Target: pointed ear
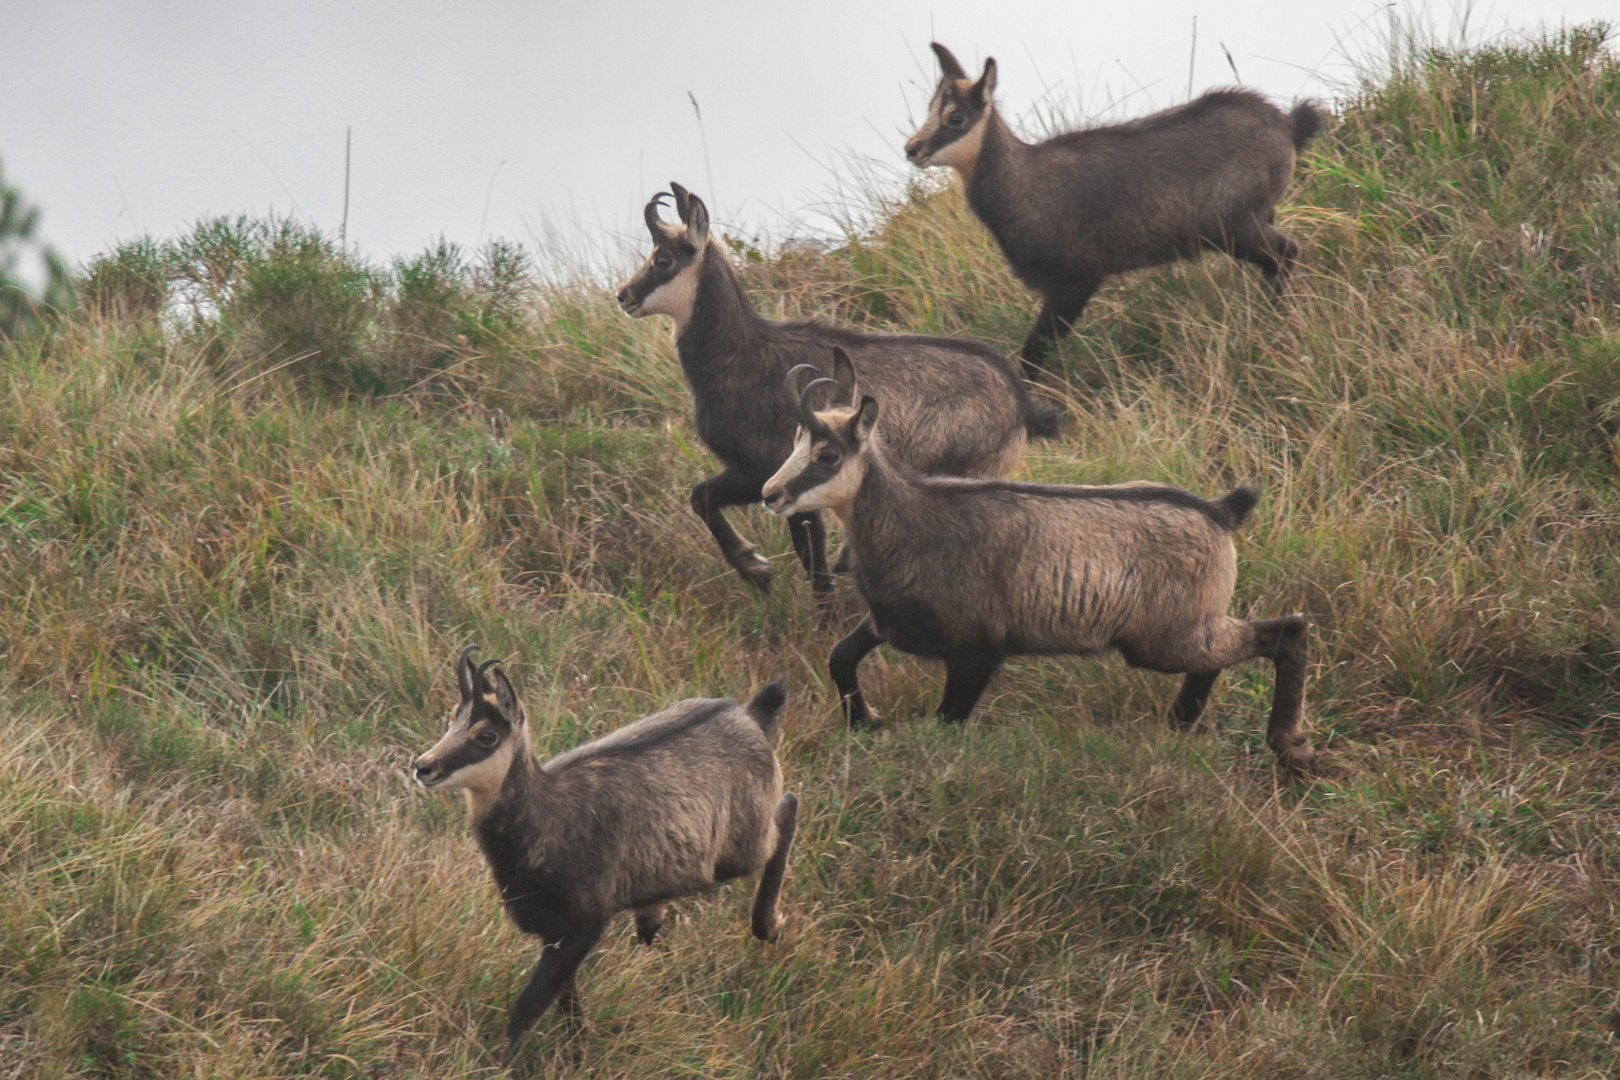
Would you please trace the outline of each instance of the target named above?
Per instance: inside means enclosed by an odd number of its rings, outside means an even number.
[[[697,252],[701,254],[707,244],[709,235],[709,217],[703,201],[695,195],[688,194],[689,215],[682,215],[687,219],[688,231],[688,238]]]
[[[933,42],[931,47],[939,62],[944,76],[953,79],[964,79],[968,77],[965,71],[950,50],[939,42]]]
[[[525,720],[524,712],[513,687],[502,668],[496,667],[491,672],[488,680],[495,695],[500,710],[504,718],[514,726],[523,724]]]
[[[980,78],[969,91],[970,97],[975,104],[982,106],[990,103],[996,82],[996,61],[992,58],[987,58],[983,72]]]
[[[836,384],[836,389],[830,405],[851,405],[857,400],[858,386],[855,368],[846,351],[837,345],[832,348],[833,358],[833,377]]]
[[[678,183],[672,181],[670,187],[676,201],[676,206],[679,219],[684,223],[689,220],[692,197],[688,189]]]
[[[475,696],[476,692],[477,679],[471,656],[477,649],[477,645],[469,644],[461,651],[456,664],[458,682],[462,699],[468,700]]]
[[[877,400],[868,394],[861,398],[859,409],[850,424],[850,432],[856,445],[863,445],[871,435],[878,417],[879,408]]]

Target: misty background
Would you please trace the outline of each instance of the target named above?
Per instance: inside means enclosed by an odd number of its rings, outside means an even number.
[[[353,128],[347,242],[369,259],[413,254],[441,236],[470,248],[493,236],[515,239],[570,263],[621,265],[642,246],[641,205],[674,178],[702,194],[725,230],[767,241],[827,234],[868,205],[869,192],[897,190],[913,175],[899,148],[925,107],[938,73],[927,43],[937,37],[976,72],[986,55],[998,58],[1000,106],[1028,134],[1054,122],[1134,117],[1238,79],[1284,103],[1302,95],[1335,99],[1354,87],[1357,69],[1385,56],[1392,17],[1427,28],[1436,39],[1475,39],[1613,15],[1612,0],[1511,0],[1461,7],[1348,2],[1152,0],[1130,4],[863,1],[794,5],[736,3],[271,2],[249,4],[89,2],[7,4],[0,89],[9,105],[0,133],[4,177],[42,210],[41,237],[75,264],[137,236],[171,237],[210,214],[289,214],[336,235],[344,219],[345,129]]]

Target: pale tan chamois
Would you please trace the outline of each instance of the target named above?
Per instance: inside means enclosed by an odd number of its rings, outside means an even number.
[[[1172,715],[1183,726],[1198,720],[1221,668],[1253,658],[1270,658],[1277,671],[1267,742],[1287,770],[1311,770],[1314,758],[1302,726],[1308,624],[1298,615],[1245,622],[1227,614],[1237,575],[1233,535],[1258,501],[1258,489],[1243,486],[1212,502],[1175,487],[1143,483],[1088,487],[923,476],[892,461],[880,436],[877,399],[829,379],[811,382],[800,395],[800,427],[793,455],[763,487],[764,504],[778,514],[830,509],[841,519],[854,558],[856,584],[871,613],[832,650],[829,667],[852,727],[875,722],[861,694],[856,666],[879,643],[946,663],[946,685],[937,715],[958,722],[968,716],[1006,655],[1091,655],[1116,648],[1132,666],[1186,676]],[[806,400],[824,382],[836,387],[831,408],[814,413]]]
[[[1279,297],[1298,252],[1298,245],[1273,227],[1275,208],[1292,176],[1296,157],[1328,118],[1319,104],[1302,101],[1286,114],[1256,93],[1242,89],[1213,90],[1190,102],[1124,123],[1071,131],[1032,145],[1017,138],[994,105],[996,63],[987,58],[980,79],[972,80],[948,48],[932,45],[943,71],[924,123],[905,145],[907,158],[918,167],[949,166],[959,174],[970,207],[995,237],[1017,278],[1043,294],[1044,304],[1020,351],[1027,376],[1035,379],[1055,340],[1068,332],[1106,275],[1198,257],[1204,250],[1218,250],[1256,265]]]
[[[725,519],[725,507],[757,503],[762,483],[780,466],[792,447],[797,407],[782,391],[783,374],[802,364],[821,365],[832,345],[840,345],[860,361],[868,384],[883,394],[889,406],[888,432],[893,453],[908,465],[932,473],[965,476],[1000,476],[1017,466],[1028,437],[1055,438],[1061,433],[1062,413],[1052,404],[1033,398],[1015,363],[990,346],[970,339],[867,331],[814,319],[770,320],[755,311],[700,198],[678,184],[672,184],[680,225],[667,224],[658,217],[661,194],[646,204],[645,219],[655,248],[617,296],[621,308],[634,318],[665,314],[674,320],[676,350],[694,402],[696,432],[725,468],[690,491],[691,507],[706,522],[726,561],[757,589],[770,589],[772,567]],[[788,517],[792,542],[819,599],[832,591],[821,514],[812,512]]]
[[[415,761],[415,776],[426,790],[465,790],[473,827],[500,893],[506,914],[522,932],[541,937],[545,947],[530,979],[511,1006],[501,1063],[510,1064],[522,1034],[554,1003],[577,1025],[579,1009],[574,973],[617,912],[633,911],[640,941],[651,945],[671,899],[707,892],[731,878],[760,875],[752,911],[752,933],[761,940],[774,941],[780,929],[777,901],[797,820],[797,797],[783,792],[782,774],[773,749],[779,735],[778,713],[785,699],[783,679],[767,684],[745,706],[729,699],[689,699],[540,763],[531,748],[524,710],[507,676],[492,659],[474,668],[471,645],[456,660],[460,697],[443,738]]]

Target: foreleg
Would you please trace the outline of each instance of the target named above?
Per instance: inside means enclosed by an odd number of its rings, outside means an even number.
[[[868,615],[854,630],[835,645],[829,660],[829,671],[844,705],[846,720],[850,728],[865,728],[879,726],[881,721],[867,708],[858,680],[857,669],[860,662],[883,641],[874,628],[872,617]]]
[[[761,556],[753,546],[738,535],[722,512],[725,507],[749,504],[760,500],[763,483],[734,470],[729,469],[694,486],[690,500],[692,508],[708,526],[726,561],[760,592],[769,592],[773,571],[768,561]]]
[[[943,696],[936,713],[942,721],[962,722],[969,716],[989,682],[1004,661],[1002,655],[991,652],[968,652],[946,660],[946,682]]]
[[[1042,362],[1049,354],[1056,340],[1069,333],[1100,284],[1100,278],[1084,278],[1069,283],[1046,294],[1042,308],[1020,351],[1025,376],[1033,382],[1045,371]]]
[[[812,590],[819,600],[832,592],[833,583],[827,564],[826,545],[826,532],[823,517],[819,511],[789,515],[787,520],[796,553],[810,578]]]
[[[605,923],[601,922],[571,930],[555,941],[548,940],[528,983],[512,1004],[509,1014],[506,1041],[501,1057],[503,1068],[510,1065],[522,1036],[533,1024],[558,998],[571,990],[572,981],[580,964],[601,936]],[[577,1010],[577,996],[570,1007]]]

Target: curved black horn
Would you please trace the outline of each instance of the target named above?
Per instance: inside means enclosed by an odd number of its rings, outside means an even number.
[[[811,433],[822,433],[826,428],[816,417],[807,402],[806,391],[820,381],[827,381],[823,379],[814,380],[802,390],[797,384],[799,372],[806,369],[819,375],[819,369],[810,364],[799,364],[792,369],[784,376],[789,398],[795,405],[801,426]]]
[[[806,363],[802,363],[789,370],[786,377],[790,392],[796,397],[800,395],[800,388],[798,382],[800,372],[809,371],[819,376],[821,373],[819,367]]]
[[[490,659],[486,660],[477,667],[476,672],[477,677],[481,680],[487,671],[492,667],[501,663],[502,661],[498,659]]]
[[[830,378],[823,377],[812,381],[806,385],[801,393],[801,400],[808,401],[813,390],[820,385],[825,383],[833,387],[836,393],[838,386],[836,381]]]
[[[659,217],[659,210],[663,199],[673,197],[667,192],[659,192],[647,203],[644,209],[644,218],[648,228],[655,240],[662,239],[665,235],[666,226]]]

